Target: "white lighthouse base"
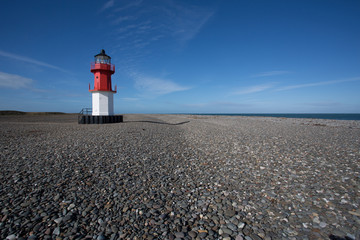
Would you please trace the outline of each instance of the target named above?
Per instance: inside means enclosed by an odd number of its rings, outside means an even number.
[[[95,116],[110,116],[114,115],[113,104],[113,96],[114,92],[106,91],[96,91],[92,92],[92,115]]]

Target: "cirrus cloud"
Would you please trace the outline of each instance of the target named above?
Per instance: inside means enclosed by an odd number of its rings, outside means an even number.
[[[267,83],[269,84],[264,84],[251,86],[241,89],[232,93],[235,95],[241,95],[255,93],[264,91],[273,87],[274,85],[274,83]]]
[[[24,62],[30,63],[36,65],[53,69],[67,73],[69,73],[68,71],[59,67],[55,66],[51,64],[36,60],[28,57],[15,54],[3,51],[0,50],[0,56],[6,57],[12,59],[13,59]]]
[[[162,95],[169,94],[174,92],[183,91],[190,89],[190,87],[184,86],[182,86],[171,80],[167,79],[159,78],[144,76],[140,74],[134,74],[133,72],[132,76],[135,82],[135,88],[140,91],[146,94],[155,95]]]
[[[360,77],[356,77],[352,78],[336,80],[326,81],[309,83],[293,85],[281,87],[275,90],[278,91],[282,91],[296,89],[300,88],[313,87],[319,86],[336,84],[346,82],[360,81]]]
[[[126,0],[122,1],[110,1],[105,3],[102,8],[109,19],[110,26],[114,29],[111,33],[111,39],[116,40],[111,44],[113,48],[119,55],[119,60],[123,67],[122,71],[126,73],[126,69],[133,71],[137,69],[139,64],[143,64],[144,61],[148,61],[149,57],[153,52],[154,46],[160,51],[163,49],[178,51],[182,49],[188,42],[195,38],[202,29],[215,13],[215,9],[208,7],[200,6],[193,3],[187,3],[180,1],[166,0],[168,1],[156,0],[152,1],[134,0]]]
[[[253,78],[262,77],[275,76],[282,75],[290,73],[289,71],[267,71],[269,72],[264,72],[253,75],[252,76]]]
[[[7,88],[15,89],[26,88],[31,88],[31,83],[32,85],[33,81],[32,79],[23,77],[15,74],[11,74],[3,72],[0,72],[0,87]]]

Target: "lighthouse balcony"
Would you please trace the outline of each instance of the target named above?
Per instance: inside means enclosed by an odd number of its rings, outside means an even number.
[[[91,64],[91,69],[92,73],[94,71],[101,70],[110,71],[114,73],[115,71],[115,65],[108,63],[94,62],[92,63]]]

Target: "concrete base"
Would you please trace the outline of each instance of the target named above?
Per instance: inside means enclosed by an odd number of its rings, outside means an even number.
[[[83,115],[79,117],[79,119],[78,123],[81,124],[101,124],[112,123],[116,123],[123,122],[123,115],[102,116],[101,116]]]

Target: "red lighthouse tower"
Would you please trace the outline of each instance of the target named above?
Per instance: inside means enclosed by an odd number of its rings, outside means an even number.
[[[89,90],[92,94],[92,116],[110,116],[114,115],[113,100],[113,94],[116,93],[116,85],[114,90],[112,90],[111,75],[115,73],[115,66],[111,62],[111,57],[105,54],[105,50],[102,49],[100,53],[94,56],[95,60],[91,65],[91,72],[94,73],[94,89],[91,91],[89,83]]]

